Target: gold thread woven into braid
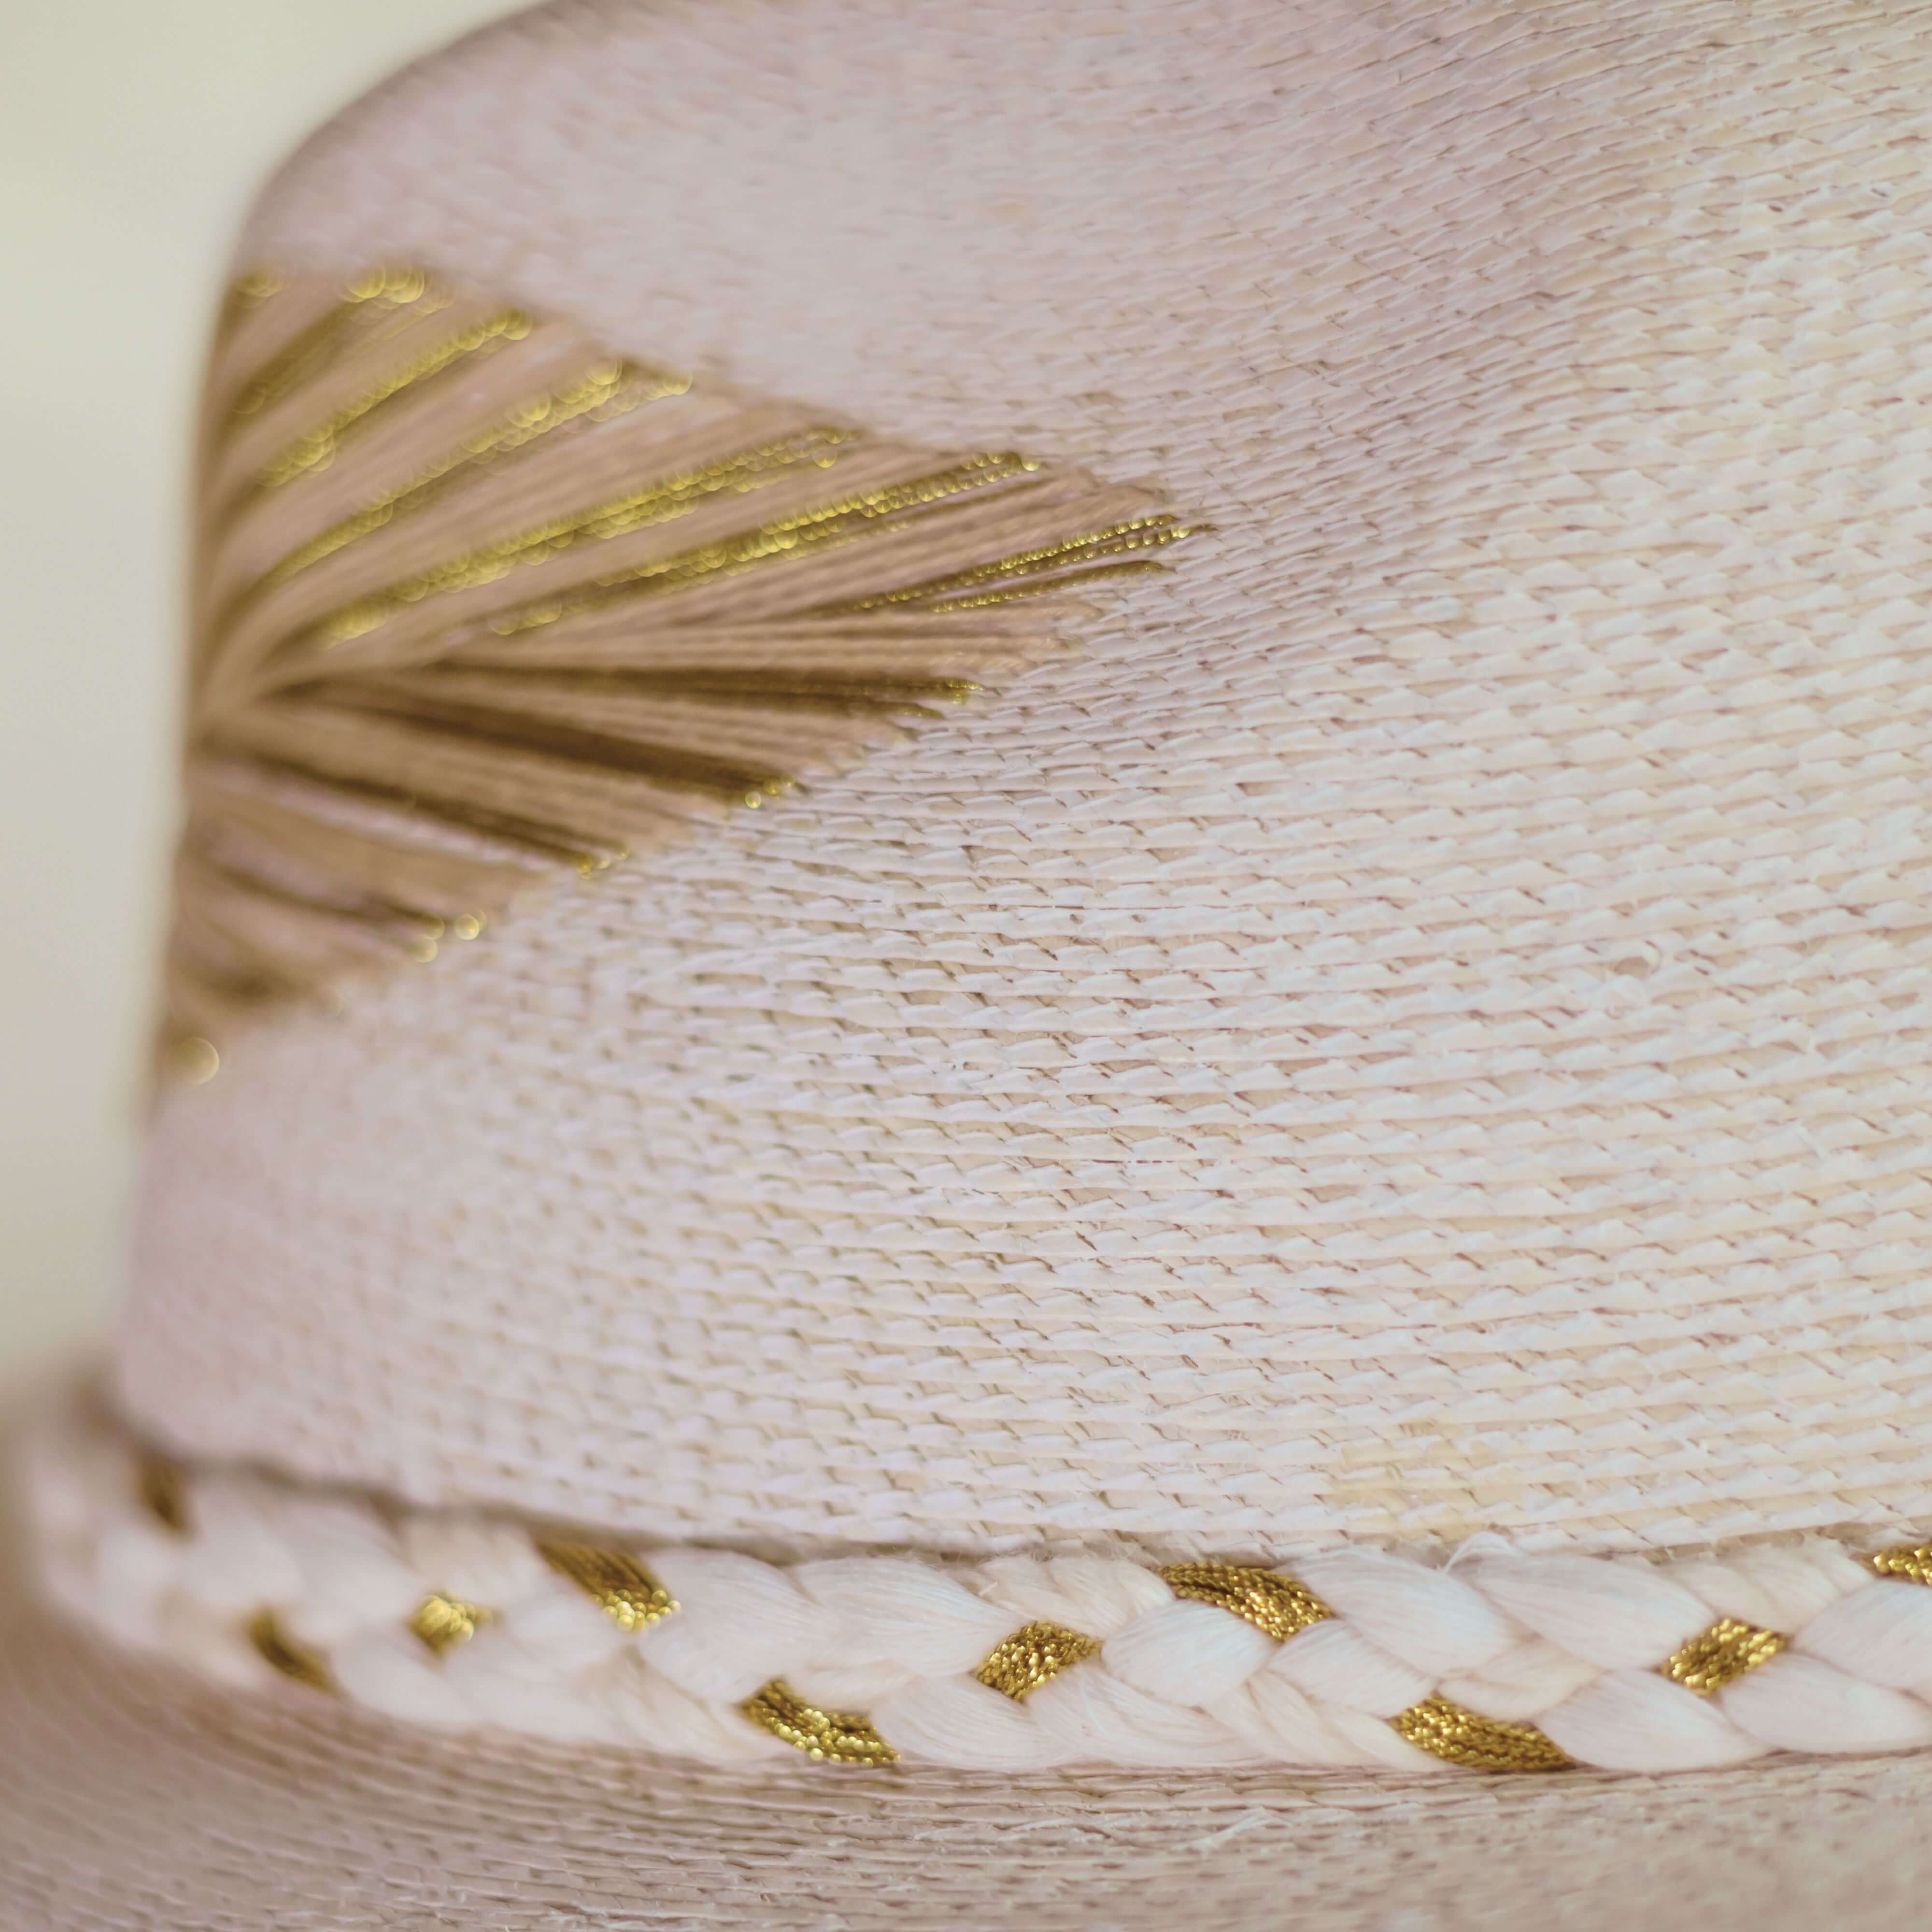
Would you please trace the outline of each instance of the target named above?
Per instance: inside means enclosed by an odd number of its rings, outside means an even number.
[[[187,1507],[185,1478],[181,1466],[169,1458],[149,1452],[141,1456],[136,1473],[136,1492],[138,1502],[155,1520],[177,1535],[187,1534],[190,1527]]]
[[[1900,1546],[1875,1553],[1868,1560],[1870,1567],[1880,1576],[1932,1588],[1932,1542],[1912,1546]]]
[[[550,1567],[578,1586],[627,1631],[643,1630],[675,1611],[679,1605],[658,1580],[633,1558],[621,1550],[588,1544],[542,1541],[537,1545],[538,1552]]]
[[[1573,1768],[1574,1761],[1536,1727],[1491,1719],[1444,1698],[1432,1696],[1389,1719],[1391,1726],[1409,1743],[1446,1762],[1482,1771],[1541,1773]]]
[[[1289,1579],[1264,1568],[1192,1562],[1164,1568],[1159,1573],[1177,1597],[1207,1603],[1242,1618],[1278,1641],[1283,1641],[1312,1624],[1333,1616],[1334,1612],[1312,1592]]]
[[[1437,1694],[1424,1699],[1386,1720],[1409,1744],[1448,1763],[1486,1771],[1546,1772],[1570,1768],[1574,1762],[1556,1742],[1536,1726],[1495,1719]],[[1177,1598],[1206,1602],[1249,1622],[1279,1642],[1336,1613],[1292,1578],[1258,1567],[1190,1562],[1156,1570]],[[816,1708],[781,1678],[772,1678],[738,1706],[743,1715],[804,1755],[832,1762],[880,1765],[897,1762],[898,1754],[865,1714]],[[544,1562],[583,1591],[627,1632],[643,1630],[680,1607],[659,1580],[624,1550],[578,1541],[532,1539]],[[1022,1626],[994,1646],[972,1674],[980,1683],[1017,1702],[1104,1647],[1100,1638],[1042,1618]],[[1781,1654],[1790,1640],[1778,1631],[1729,1617],[1717,1619],[1658,1666],[1659,1673],[1700,1696],[1709,1696]],[[121,1435],[118,1492],[177,1534],[193,1535],[198,1472]],[[274,1609],[265,1604],[238,1630],[259,1656],[280,1676],[322,1692],[342,1695],[326,1655],[288,1631]],[[470,1640],[498,1612],[443,1590],[430,1590],[397,1622],[436,1655]],[[1932,1583],[1932,1544],[1922,1543],[1876,1551],[1863,1559],[1875,1574],[1923,1586]]]
[[[1769,1660],[1787,1646],[1784,1635],[1731,1618],[1720,1619],[1684,1645],[1660,1666],[1663,1674],[1700,1696],[1708,1696]]]
[[[322,1692],[338,1694],[338,1688],[324,1658],[317,1652],[293,1639],[283,1629],[273,1610],[264,1607],[252,1618],[246,1630],[249,1641],[260,1657],[284,1677]]]
[[[409,1628],[429,1649],[439,1654],[470,1639],[481,1624],[496,1620],[494,1610],[441,1592],[431,1592],[425,1597],[409,1619]]]
[[[879,1766],[897,1762],[898,1754],[862,1715],[824,1711],[806,1703],[781,1679],[773,1679],[740,1706],[741,1712],[762,1728],[814,1760]]]
[[[1066,1668],[1101,1649],[1100,1640],[1048,1621],[1037,1621],[1023,1627],[998,1645],[974,1674],[980,1682],[1018,1702]]]

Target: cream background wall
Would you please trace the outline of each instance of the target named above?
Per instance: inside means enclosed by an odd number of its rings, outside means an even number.
[[[172,708],[185,429],[207,312],[236,225],[260,180],[304,130],[398,64],[513,8],[506,0],[6,0],[0,15],[0,1373],[86,1331],[112,1303],[140,1103],[140,1066],[171,813]]]

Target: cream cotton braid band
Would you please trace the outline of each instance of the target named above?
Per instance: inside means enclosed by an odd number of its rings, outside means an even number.
[[[1222,1562],[1151,1565],[1118,1556],[1017,1556],[946,1566],[886,1555],[775,1564],[728,1551],[592,1544],[473,1514],[387,1509],[244,1472],[189,1470],[148,1454],[97,1412],[75,1408],[43,1430],[28,1459],[29,1503],[50,1590],[68,1607],[124,1642],[237,1685],[286,1678],[407,1721],[454,1731],[485,1726],[559,1740],[626,1744],[716,1763],[798,1751],[859,1766],[912,1760],[964,1768],[1022,1771],[1078,1762],[1176,1767],[1252,1762],[1549,1772],[1579,1766],[1650,1772],[1730,1764],[1778,1751],[1876,1753],[1932,1747],[1932,1543],[1907,1540],[1870,1551],[1822,1535],[1672,1560],[1516,1553],[1480,1537],[1444,1564],[1358,1549],[1323,1551],[1280,1570]]]

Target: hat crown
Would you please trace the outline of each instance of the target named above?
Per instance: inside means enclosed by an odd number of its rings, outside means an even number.
[[[158,1115],[118,1374],[136,1416],[168,1442],[436,1500],[478,1499],[667,1536],[802,1546],[844,1540],[980,1550],[1121,1535],[1177,1555],[1504,1532],[1602,1547],[1922,1514],[1932,1485],[1924,1374],[1929,928],[1916,910],[1928,857],[1920,404],[1932,260],[1886,155],[1920,127],[1931,76],[1844,58],[1869,10],[1734,20],[1715,38],[1636,6],[1614,58],[1566,11],[1138,2],[1078,92],[1054,90],[1058,50],[1124,15],[989,1],[915,23],[874,0],[830,0],[808,11],[564,8],[512,22],[412,72],[313,143],[263,202],[244,252],[299,272],[420,261],[536,314],[573,316],[611,347],[940,450],[1022,447],[1214,524],[1057,658],[782,801],[520,905],[475,947],[360,994],[338,1019],[278,1019]]]

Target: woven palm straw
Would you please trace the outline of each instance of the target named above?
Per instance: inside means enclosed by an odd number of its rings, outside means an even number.
[[[893,0],[564,0],[496,27],[403,75],[315,137],[264,196],[237,259],[304,290],[422,268],[485,334],[476,383],[566,331],[668,383],[665,406],[861,428],[892,452],[1018,452],[1078,504],[1164,519],[1158,562],[1033,616],[976,616],[986,654],[916,718],[742,740],[793,775],[560,863],[498,866],[480,938],[314,992],[350,939],[286,918],[214,1079],[161,1085],[111,1390],[128,1423],[184,1465],[239,1463],[419,1506],[493,1510],[780,1560],[880,1550],[1278,1564],[1348,1544],[1436,1552],[1484,1532],[1529,1550],[1653,1553],[1828,1532],[1922,1540],[1932,1516],[1932,954],[1926,372],[1932,365],[1932,8],[1915,0],[1137,0],[908,8]],[[1067,1772],[1018,1777],[783,1762],[734,1771],[490,1736],[444,1743],[310,1694],[218,1691],[20,1610],[4,1637],[0,1895],[19,1925],[1150,1925],[1896,1927],[1924,1883],[1924,1754],[1619,1779]],[[236,901],[188,851],[178,932],[238,944]],[[363,786],[370,812],[497,769],[452,759]],[[344,434],[316,488],[342,495],[390,446]],[[177,945],[172,1028],[225,1026]],[[207,538],[275,551],[273,506]]]

